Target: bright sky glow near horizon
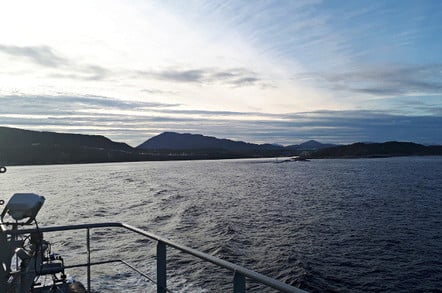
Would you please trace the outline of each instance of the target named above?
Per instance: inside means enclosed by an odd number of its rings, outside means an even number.
[[[357,1],[309,0],[287,1],[44,1],[4,1],[0,3],[0,125],[35,130],[104,135],[115,141],[123,141],[135,146],[164,131],[188,132],[259,143],[295,144],[310,139],[335,143],[395,140],[442,144],[442,0]]]

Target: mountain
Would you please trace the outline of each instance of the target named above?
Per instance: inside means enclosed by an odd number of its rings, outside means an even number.
[[[311,140],[307,141],[298,145],[290,145],[285,148],[301,151],[316,150],[333,147],[337,145],[331,144],[324,144],[319,142],[315,140]]]
[[[33,131],[6,127],[0,127],[0,163],[7,165],[61,164],[113,162],[134,161],[169,160],[218,159],[263,157],[282,156],[291,156],[297,154],[293,151],[288,150],[281,146],[266,144],[261,145],[191,134],[165,133],[150,139],[135,149],[124,143],[115,142],[103,136],[95,135],[88,135]]]
[[[405,142],[389,141],[391,142],[379,143],[358,143],[317,150],[306,155],[307,158],[366,158],[381,157],[404,156],[414,156],[437,155],[442,155],[442,146],[426,146],[419,144],[409,142]]]
[[[0,127],[0,164],[11,165],[58,164],[140,161],[163,160],[227,159],[238,158],[275,157],[301,155],[301,158],[348,158],[423,155],[442,155],[442,146],[427,146],[406,142],[366,143],[358,143],[350,145],[335,146],[327,144],[322,144],[313,140],[301,144],[286,147],[273,144],[256,144],[195,134],[182,134],[171,132],[166,132],[152,138],[135,148],[123,143],[115,142],[103,136],[34,131],[4,127]]]
[[[50,132],[43,132],[4,127],[0,127],[0,162],[4,164],[14,165],[29,164],[45,164],[68,163],[84,163],[135,160],[135,150],[127,144],[123,143],[114,142],[104,136],[92,135],[70,134]]]
[[[143,154],[158,155],[171,155],[185,159],[191,159],[195,158],[202,159],[252,158],[261,157],[291,156],[298,155],[297,151],[290,150],[282,146],[271,144],[256,144],[240,141],[236,141],[197,134],[192,134],[186,133],[182,134],[173,132],[165,132],[149,139],[136,148]]]
[[[198,134],[192,134],[186,133],[182,134],[173,132],[165,132],[149,139],[137,147],[138,149],[147,150],[178,150],[182,151],[209,150],[209,149],[216,150],[222,150],[236,152],[259,151],[267,151],[284,150],[284,147],[270,144],[256,144],[239,141],[235,141],[227,139],[221,139],[209,136],[205,136]]]
[[[94,135],[70,134],[65,133],[47,132],[33,131],[14,128],[0,127],[0,136],[2,145],[6,144],[11,147],[19,147],[29,145],[52,145],[76,147],[102,148],[109,149],[129,151],[133,148],[125,143],[114,142],[104,136]]]
[[[0,163],[10,165],[55,164],[90,163],[133,161],[211,159],[248,158],[286,156],[298,155],[300,151],[273,144],[256,144],[195,134],[182,134],[171,132],[165,132],[148,140],[135,149],[124,143],[115,142],[103,136],[95,135],[88,135],[33,131],[14,128],[0,127]]]

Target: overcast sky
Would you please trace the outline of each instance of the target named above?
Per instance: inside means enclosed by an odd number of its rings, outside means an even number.
[[[163,131],[189,132],[259,143],[295,144],[310,139],[336,143],[395,140],[442,144],[442,1],[392,1],[295,0],[261,1],[59,1],[1,1],[0,6],[0,125],[36,130],[105,135],[113,140],[126,142],[134,146]]]

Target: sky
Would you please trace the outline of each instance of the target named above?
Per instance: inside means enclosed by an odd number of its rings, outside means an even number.
[[[380,142],[393,140],[442,145],[442,1],[419,0],[351,1],[338,0],[216,1],[128,1],[99,0],[89,1],[18,1],[0,1],[0,125],[35,130],[104,135],[113,140],[136,146],[153,136],[165,131],[200,134],[258,143],[298,144],[311,138],[325,143]]]

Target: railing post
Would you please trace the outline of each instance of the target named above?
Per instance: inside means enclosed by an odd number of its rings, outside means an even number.
[[[236,293],[245,293],[246,291],[246,281],[244,275],[241,274],[236,271],[234,272],[233,287],[233,292]]]
[[[90,230],[91,229],[87,228],[87,292],[91,292],[91,258],[90,241]]]
[[[163,241],[158,241],[157,246],[157,293],[166,293],[167,289],[167,285],[166,264],[166,245]]]

